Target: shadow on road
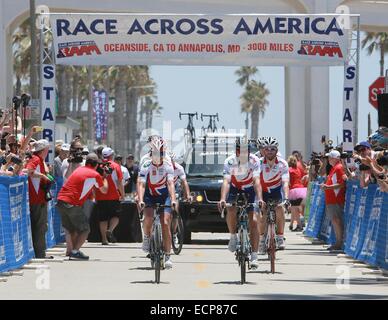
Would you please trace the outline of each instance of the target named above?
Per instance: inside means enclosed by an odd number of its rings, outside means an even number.
[[[380,295],[356,294],[321,295],[317,296],[310,295],[294,294],[281,294],[283,293],[275,294],[277,293],[271,294],[268,293],[264,294],[250,294],[232,295],[230,296],[249,299],[277,300],[336,300],[341,299],[339,300],[352,299],[360,300],[371,299],[387,299],[387,296]]]
[[[127,270],[141,270],[146,271],[155,270],[151,267],[138,267],[134,268],[131,268]]]
[[[213,284],[230,285],[237,285],[241,286],[242,285],[240,281],[222,281],[218,282],[214,282]],[[255,282],[248,282],[244,283],[244,285],[257,285],[257,283]]]
[[[129,282],[132,284],[156,284],[156,282],[152,280],[148,280],[146,281],[135,281]],[[162,281],[158,284],[170,284],[170,282],[164,282]]]

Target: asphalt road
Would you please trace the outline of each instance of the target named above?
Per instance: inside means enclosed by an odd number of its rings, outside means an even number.
[[[91,256],[90,261],[56,261],[64,259],[64,247],[58,246],[55,261],[43,263],[46,269],[25,269],[22,276],[15,276],[6,277],[7,282],[0,282],[0,299],[165,299],[169,300],[180,299],[198,300],[217,299],[233,300],[238,299],[388,299],[388,278],[382,275],[366,274],[367,267],[354,265],[354,261],[329,253],[321,244],[312,244],[299,233],[286,233],[287,247],[285,251],[278,252],[276,264],[277,271],[274,275],[269,273],[269,262],[265,256],[260,256],[260,265],[257,271],[248,271],[246,285],[239,284],[239,268],[233,254],[227,251],[227,234],[214,234],[200,233],[194,235],[194,244],[185,245],[180,256],[172,256],[174,264],[173,270],[162,270],[160,285],[153,283],[154,275],[149,262],[140,248],[141,243],[117,244],[102,247],[99,243],[87,243],[82,251]]]

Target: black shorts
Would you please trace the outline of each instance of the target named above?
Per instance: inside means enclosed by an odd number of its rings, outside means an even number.
[[[119,217],[121,209],[121,204],[119,200],[101,200],[96,202],[96,211],[98,216],[98,220],[101,222],[108,221],[112,218],[115,217]]]
[[[301,198],[294,200],[290,200],[289,199],[291,206],[298,206],[302,203],[303,199]]]

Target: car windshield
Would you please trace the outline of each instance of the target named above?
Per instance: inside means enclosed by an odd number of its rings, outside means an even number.
[[[186,166],[186,171],[187,175],[192,176],[222,176],[223,174],[224,160],[234,152],[234,146],[229,146],[228,149],[225,145],[221,146],[215,146],[207,145],[206,148],[202,146],[197,146],[188,158]]]

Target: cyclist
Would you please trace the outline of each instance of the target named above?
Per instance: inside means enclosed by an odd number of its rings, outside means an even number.
[[[139,162],[139,167],[140,167],[146,162],[151,160],[152,147],[147,153],[142,156]],[[160,139],[164,141],[164,146],[166,150],[167,148],[166,140],[165,142],[162,137],[158,135],[152,135],[148,138],[147,142],[150,146],[152,140],[155,140]],[[171,162],[170,156],[168,154],[164,154],[164,158]]]
[[[235,153],[226,159],[224,163],[224,177],[221,189],[221,196],[219,204],[220,212],[226,205],[226,201],[230,203],[235,199],[237,192],[247,194],[248,203],[255,203],[255,194],[259,203],[262,203],[262,194],[259,177],[259,160],[255,155],[250,153],[250,146],[242,143],[241,138],[236,138],[236,149]],[[247,207],[249,218],[250,237],[252,246],[251,263],[251,268],[257,268],[258,264],[257,257],[258,244],[259,238],[257,222],[257,216],[253,206]],[[231,252],[235,252],[237,244],[237,236],[236,232],[237,220],[237,208],[228,206],[226,219],[229,231],[231,235],[228,248]]]
[[[183,191],[184,197],[187,201],[192,202],[192,198],[190,194],[190,190],[189,186],[187,182],[186,175],[184,169],[180,163],[178,163],[175,155],[173,152],[169,152],[169,154],[174,171],[174,182],[176,193],[179,194],[181,189],[181,187],[183,187]],[[174,222],[172,227],[173,229],[173,237],[172,242],[173,240],[176,244],[178,240],[177,236],[176,231],[178,224],[176,219],[174,219]],[[180,184],[179,186],[178,180],[180,180]]]
[[[160,203],[164,205],[170,205],[173,209],[177,210],[177,204],[174,183],[174,171],[170,161],[167,160],[165,156],[166,151],[165,142],[161,137],[155,136],[150,139],[151,155],[151,160],[145,161],[141,167],[138,180],[137,190],[138,196],[138,207],[140,211],[147,205],[152,205],[156,203]],[[161,216],[163,243],[166,256],[165,265],[166,269],[172,268],[172,262],[170,257],[171,245],[171,232],[170,228],[171,222],[171,208],[165,208]],[[144,209],[144,220],[143,222],[144,236],[142,248],[145,252],[150,252],[150,238],[153,221],[153,208],[148,207]]]
[[[271,200],[279,203],[276,209],[276,222],[277,228],[276,245],[279,250],[284,250],[285,248],[284,234],[285,216],[285,207],[290,208],[290,202],[288,201],[289,187],[289,170],[287,162],[283,159],[277,156],[279,143],[276,138],[271,137],[267,137],[262,141],[264,156],[260,162],[260,182],[262,189],[263,199],[265,203]],[[259,254],[265,254],[265,239],[264,235],[266,228],[266,219],[263,219],[264,223],[260,224],[260,233]],[[264,217],[266,213],[264,209]]]

